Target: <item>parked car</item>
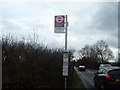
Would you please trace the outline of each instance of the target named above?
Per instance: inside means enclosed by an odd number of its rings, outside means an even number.
[[[86,70],[84,65],[80,65],[78,68],[79,71],[85,71]]]
[[[100,89],[104,90],[106,88],[115,88],[120,90],[120,67],[110,67],[106,68],[103,68],[97,71],[98,72],[94,74],[94,86]]]

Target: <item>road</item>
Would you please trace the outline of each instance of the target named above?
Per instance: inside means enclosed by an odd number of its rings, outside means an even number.
[[[96,71],[97,70],[86,69],[86,71],[78,71],[77,67],[75,70],[76,70],[79,76],[83,82],[85,86],[88,90],[97,90],[94,86],[94,82],[93,78],[94,74]]]

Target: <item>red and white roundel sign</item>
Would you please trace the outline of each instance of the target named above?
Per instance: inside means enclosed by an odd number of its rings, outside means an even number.
[[[61,16],[55,16],[55,24],[64,24],[64,16],[62,15],[63,16],[59,15]]]

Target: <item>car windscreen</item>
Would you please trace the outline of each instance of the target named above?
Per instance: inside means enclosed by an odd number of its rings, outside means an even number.
[[[105,64],[104,67],[111,67],[111,65],[109,64]]]
[[[117,79],[118,77],[120,80],[120,69],[116,70],[112,70],[108,72],[111,78]]]

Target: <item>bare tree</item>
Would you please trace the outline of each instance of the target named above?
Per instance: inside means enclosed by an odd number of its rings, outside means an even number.
[[[98,61],[97,56],[97,54],[95,48],[92,46],[87,45],[79,51],[80,59],[78,62],[78,64],[84,64],[86,67],[91,68],[97,68],[98,64],[97,59]]]
[[[78,51],[80,58],[85,58],[83,57],[88,58],[92,58],[90,57],[95,58],[97,58],[97,52],[95,47],[93,46],[85,45],[84,49],[83,47],[80,51]]]
[[[120,50],[119,48],[118,55],[118,63],[120,66]]]
[[[106,43],[105,41],[101,40],[102,41],[98,41],[95,46],[97,52],[97,56],[99,59],[100,64],[101,63],[106,62],[110,59],[114,57],[113,54],[113,52],[112,51]]]
[[[90,46],[89,45],[85,45],[84,49],[83,47],[80,51],[78,51],[80,58],[82,58],[87,57],[85,58],[90,57]]]
[[[103,63],[108,61],[110,59],[114,57],[113,54],[113,52],[112,51],[106,43],[105,41],[101,40],[102,41],[98,41],[96,44],[89,46],[90,45],[86,45],[78,52],[80,57],[80,61],[90,67],[93,65],[95,65],[99,63]]]

